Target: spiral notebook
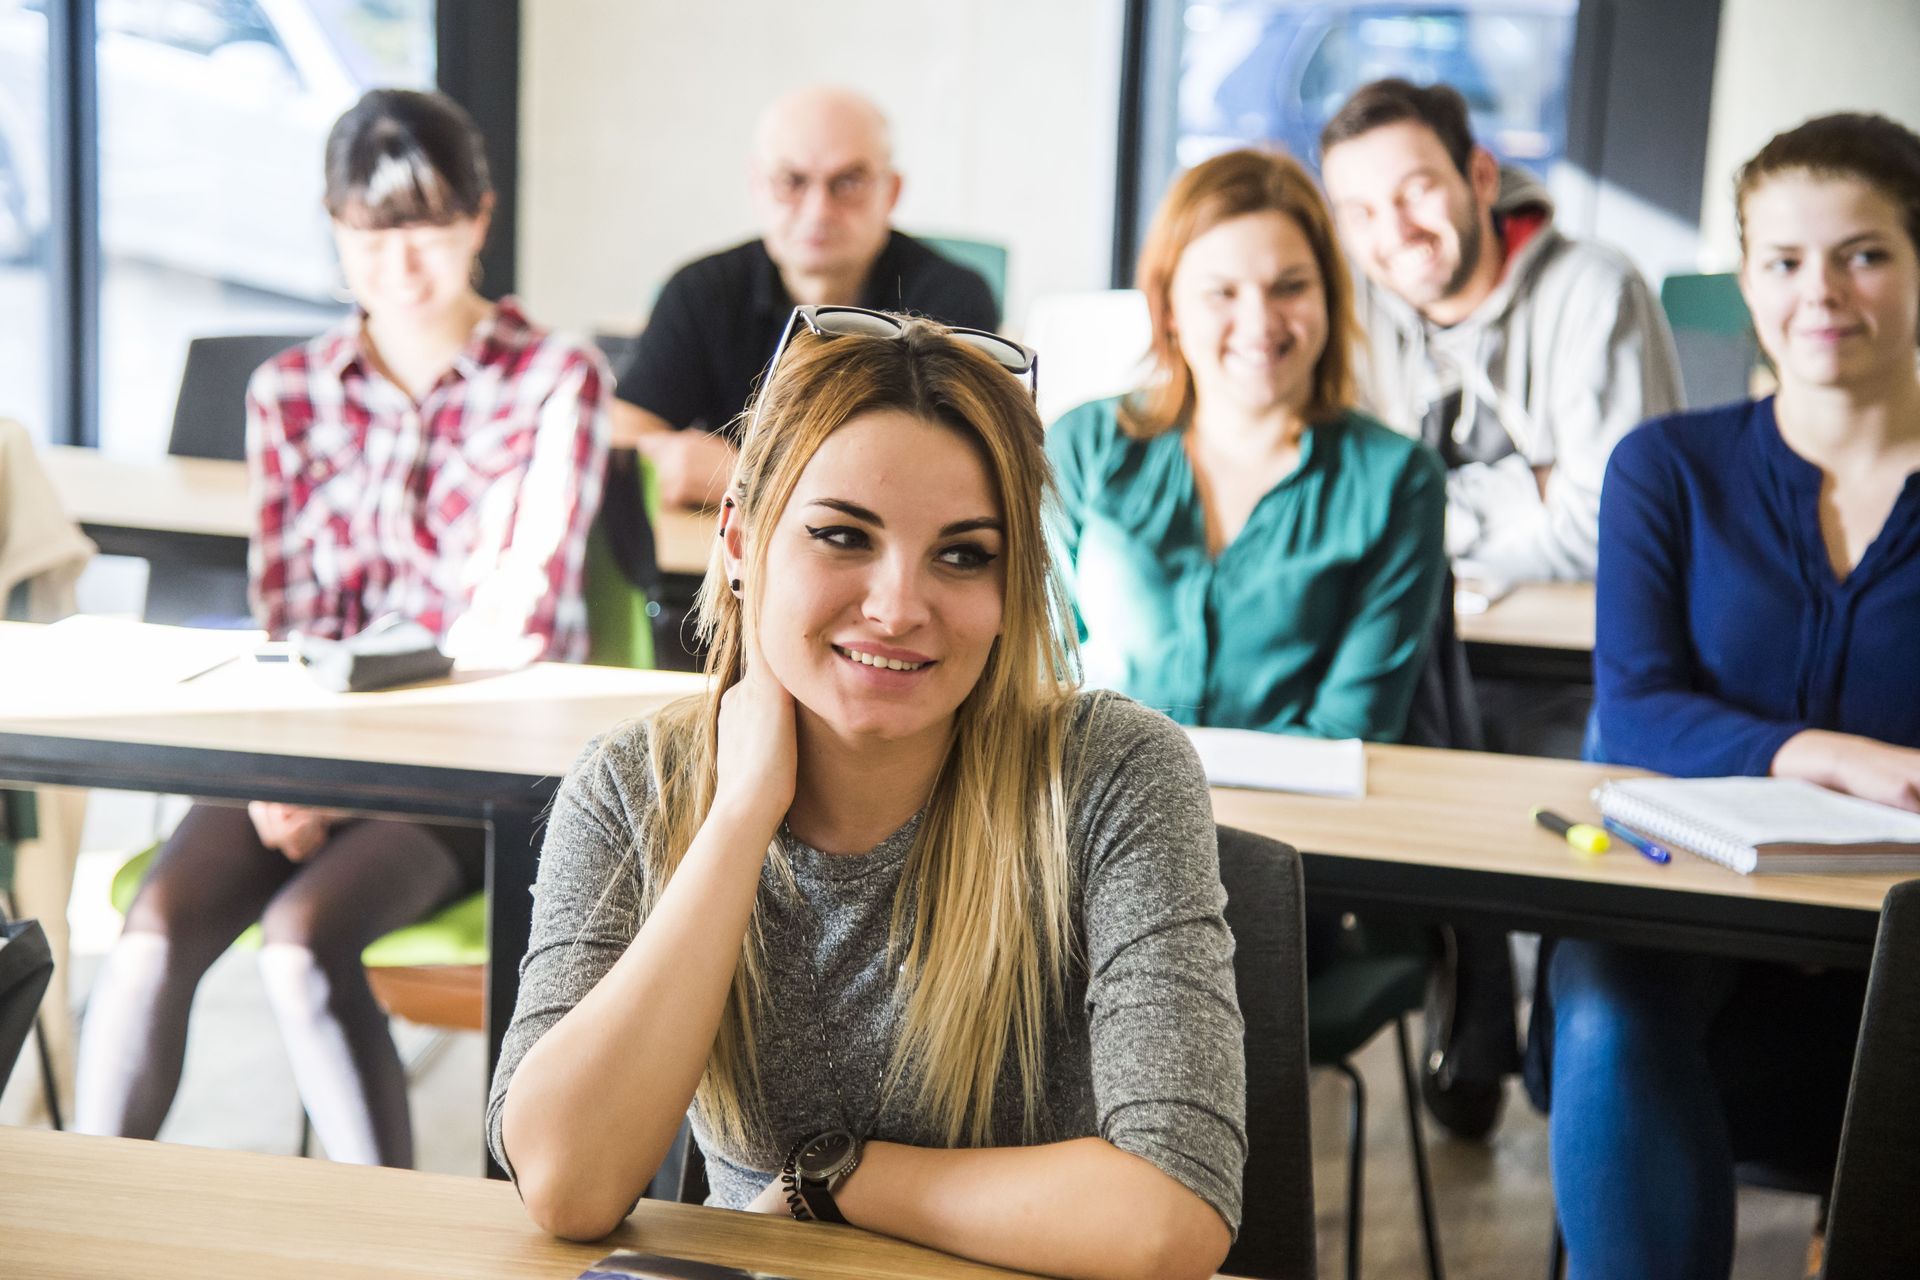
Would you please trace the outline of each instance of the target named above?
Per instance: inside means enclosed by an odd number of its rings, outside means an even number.
[[[1805,781],[1773,778],[1732,777],[1696,779],[1647,778],[1605,783],[1595,794],[1596,804],[1607,818],[1740,872],[1879,872],[1920,871],[1920,815],[1835,792]]]

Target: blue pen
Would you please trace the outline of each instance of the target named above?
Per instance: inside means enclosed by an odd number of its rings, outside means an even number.
[[[1671,859],[1671,854],[1666,848],[1625,827],[1611,818],[1603,818],[1603,826],[1608,832],[1630,844],[1650,860],[1659,864],[1668,864]]]

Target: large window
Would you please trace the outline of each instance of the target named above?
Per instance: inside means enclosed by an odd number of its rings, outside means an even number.
[[[51,182],[44,108],[49,50],[46,15],[40,5],[19,0],[0,0],[0,416],[21,420],[38,441],[50,435],[49,325],[49,199]]]
[[[1722,0],[1128,0],[1116,190],[1114,282],[1130,283],[1134,256],[1150,214],[1176,171],[1207,155],[1243,142],[1283,145],[1317,169],[1317,132],[1353,88],[1383,75],[1452,83],[1468,99],[1477,138],[1503,160],[1530,168],[1544,180],[1555,204],[1555,225],[1573,235],[1597,237],[1626,251],[1650,279],[1696,268],[1709,115]]]
[[[344,302],[322,198],[324,140],[336,117],[370,87],[440,87],[468,107],[485,135],[498,192],[492,241],[484,258],[491,293],[511,288],[517,104],[518,6],[487,0],[0,0],[0,317],[0,412],[27,420],[39,439],[97,443],[122,456],[154,456],[165,451],[187,343],[195,336],[240,333],[296,336],[316,332],[343,315]]]
[[[198,335],[240,332],[292,335],[319,331],[341,315],[334,254],[322,205],[323,143],[332,122],[370,86],[432,87],[434,31],[430,0],[98,0],[97,25],[102,278],[99,443],[109,452],[132,456],[163,454],[187,341]]]
[[[1194,0],[1133,0],[1135,92],[1128,102],[1133,149],[1123,146],[1118,239],[1125,247],[1115,264],[1122,277],[1148,217],[1173,173],[1221,151],[1252,144],[1282,147],[1317,171],[1319,131],[1353,90],[1374,79],[1397,76],[1421,83],[1445,81],[1467,98],[1477,138],[1502,160],[1527,165],[1547,178],[1567,151],[1579,0]]]
[[[1278,145],[1317,167],[1319,130],[1355,88],[1378,78],[1397,76],[1420,83],[1447,82],[1467,98],[1478,138],[1502,159],[1545,167],[1564,152],[1576,0],[1461,0],[1453,4],[1330,3],[1314,0],[1187,0],[1180,63],[1178,159],[1183,166],[1230,147],[1253,143]]]

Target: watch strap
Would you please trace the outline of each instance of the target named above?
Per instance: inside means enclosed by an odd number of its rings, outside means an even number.
[[[820,1134],[798,1142],[789,1152],[780,1175],[789,1210],[796,1219],[803,1221],[814,1220],[845,1225],[847,1220],[838,1208],[833,1195],[859,1165],[861,1154],[858,1144],[854,1145],[850,1158],[826,1178],[808,1176],[801,1170],[801,1160],[807,1149],[820,1139]]]
[[[799,1193],[807,1208],[815,1219],[819,1221],[845,1225],[847,1220],[838,1209],[829,1184],[802,1178],[799,1182]]]

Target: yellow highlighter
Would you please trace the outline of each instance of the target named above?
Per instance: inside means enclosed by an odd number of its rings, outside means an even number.
[[[1550,810],[1538,807],[1532,809],[1532,816],[1539,825],[1561,836],[1576,852],[1589,856],[1596,856],[1606,853],[1610,847],[1610,838],[1604,830],[1591,824],[1573,822]]]

